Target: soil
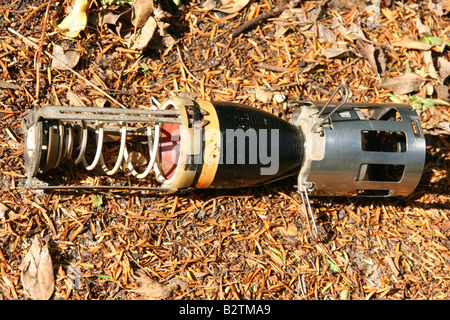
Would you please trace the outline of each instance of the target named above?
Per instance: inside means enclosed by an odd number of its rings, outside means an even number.
[[[424,44],[424,36],[450,41],[448,1],[380,1],[380,21],[371,22],[365,1],[303,1],[253,25],[234,37],[229,35],[246,21],[285,4],[268,1],[252,1],[242,9],[228,14],[209,8],[197,0],[176,5],[169,0],[163,0],[157,21],[167,23],[165,28],[160,27],[144,51],[132,49],[116,30],[118,25],[97,23],[102,7],[96,0],[90,3],[88,25],[76,38],[68,39],[55,30],[55,26],[68,14],[69,2],[14,1],[0,1],[0,154],[1,172],[0,219],[0,300],[27,300],[32,298],[22,283],[20,265],[36,236],[47,241],[53,265],[55,287],[51,300],[130,300],[156,297],[171,300],[339,300],[445,300],[450,296],[450,178],[449,133],[436,126],[449,121],[448,74],[439,58],[449,61],[449,45],[432,44],[426,51],[394,44],[408,35]],[[350,101],[357,103],[392,103],[394,99],[416,105],[427,143],[425,167],[419,185],[410,196],[398,198],[319,197],[310,199],[321,239],[311,237],[301,199],[292,180],[287,179],[263,186],[231,190],[198,190],[175,195],[140,192],[70,192],[55,190],[38,193],[25,187],[24,141],[20,120],[34,106],[83,104],[87,106],[119,107],[117,101],[131,109],[145,108],[172,95],[242,103],[288,119],[295,109],[288,101],[327,101],[340,83],[350,88]],[[50,55],[56,45],[79,52],[80,60],[73,69],[90,81],[85,81],[72,71],[54,69]],[[402,94],[381,86],[385,78],[394,78],[406,73],[416,73],[424,79],[417,90]],[[49,176],[70,184],[63,176],[82,176],[85,181],[109,181],[70,163],[66,167],[54,170]],[[116,14],[129,10],[131,5],[108,5],[107,9]],[[163,294],[155,296],[149,280],[163,285]],[[372,56],[362,49],[374,45],[376,54]],[[14,30],[36,45],[31,45],[9,30]],[[435,101],[428,108],[420,98]],[[364,38],[355,36],[357,30],[363,32]],[[330,49],[345,49],[338,55]],[[331,33],[318,32],[325,26]]]

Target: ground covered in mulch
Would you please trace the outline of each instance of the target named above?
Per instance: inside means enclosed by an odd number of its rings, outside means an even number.
[[[0,1],[0,153],[1,173],[0,222],[0,299],[32,299],[21,278],[22,262],[36,237],[47,243],[52,265],[54,284],[51,299],[89,300],[96,299],[287,299],[391,299],[448,299],[450,293],[449,122],[448,91],[450,31],[449,1],[374,1],[372,5],[361,0],[295,1],[288,3],[254,0],[240,8],[241,1],[231,1],[227,12],[219,11],[225,5],[194,0],[177,5],[169,0],[155,3],[158,28],[145,49],[134,48],[121,36],[120,18],[101,23],[106,8],[115,17],[130,8],[130,4],[102,6],[101,1],[93,0],[88,9],[88,25],[77,37],[68,39],[55,29],[70,9],[68,1]],[[23,135],[20,125],[23,114],[35,105],[76,105],[118,107],[117,101],[129,108],[143,108],[172,95],[182,95],[197,99],[234,101],[287,117],[294,111],[287,102],[295,100],[326,101],[339,84],[348,84],[353,102],[408,103],[417,108],[427,137],[427,156],[423,175],[418,187],[409,197],[377,200],[354,198],[315,198],[311,201],[322,239],[316,241],[309,234],[301,201],[292,181],[282,181],[259,188],[236,190],[205,190],[176,195],[158,195],[134,192],[78,193],[55,191],[37,194],[24,187]],[[50,55],[56,46],[79,53],[80,59],[72,70],[61,70],[53,65]],[[261,14],[269,16],[242,30],[237,28]]]

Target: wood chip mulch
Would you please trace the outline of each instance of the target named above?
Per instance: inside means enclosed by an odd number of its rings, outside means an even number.
[[[195,98],[239,102],[282,116],[293,113],[287,102],[293,100],[326,101],[338,84],[348,84],[352,101],[388,103],[394,91],[379,87],[385,75],[393,77],[407,71],[428,71],[423,51],[393,45],[394,41],[409,35],[419,40],[418,20],[430,29],[431,35],[449,41],[449,13],[430,1],[381,1],[380,28],[368,28],[364,1],[300,1],[294,10],[297,15],[276,12],[232,38],[231,33],[247,21],[276,7],[269,1],[251,1],[243,10],[227,15],[203,7],[203,3],[196,0],[177,6],[166,1],[168,30],[177,42],[168,47],[159,38],[142,52],[128,48],[112,27],[91,24],[75,40],[69,40],[54,31],[54,25],[63,18],[68,2],[0,1],[0,157],[1,169],[0,222],[0,300],[30,300],[21,280],[20,264],[36,236],[48,240],[55,278],[55,288],[51,300],[144,299],[149,295],[142,288],[150,281],[157,281],[168,293],[159,298],[178,300],[261,299],[273,300],[380,299],[399,300],[448,299],[450,295],[450,142],[448,134],[435,133],[433,124],[449,120],[450,108],[440,103],[419,112],[427,138],[427,158],[421,182],[413,194],[405,198],[380,199],[340,198],[313,198],[312,203],[322,240],[317,242],[309,236],[301,201],[291,181],[282,181],[263,187],[238,190],[204,190],[182,195],[161,195],[117,192],[96,194],[53,191],[40,195],[24,188],[23,135],[20,127],[21,115],[35,105],[72,105],[75,98],[89,106],[118,106],[71,71],[61,71],[51,67],[51,58],[44,53],[57,45],[81,52],[81,60],[74,69],[128,108],[138,108],[152,103],[151,97],[161,100],[173,94]],[[386,67],[384,73],[375,72],[350,29],[358,26],[366,35],[363,44],[371,44],[383,51]],[[429,85],[414,94],[421,96],[448,84],[427,75]],[[338,56],[325,56],[320,52],[343,44],[346,50]],[[449,61],[449,46],[430,51],[434,59],[442,57]],[[92,16],[99,13],[101,1],[93,1],[90,7]],[[41,47],[35,48],[7,29],[12,29]],[[332,30],[333,40],[323,38],[322,27]],[[118,13],[124,8],[112,6]]]

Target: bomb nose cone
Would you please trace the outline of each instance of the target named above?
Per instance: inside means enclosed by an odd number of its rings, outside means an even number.
[[[273,115],[261,110],[238,104],[223,102],[192,101],[188,99],[174,98],[164,103],[164,108],[175,108],[180,110],[181,118],[186,118],[185,123],[180,126],[164,124],[162,139],[167,141],[161,147],[162,170],[171,181],[164,184],[167,188],[239,188],[267,182],[280,177],[292,171],[298,172],[303,159],[303,147],[304,141],[300,130],[293,125]]]
[[[294,126],[278,117],[261,110],[242,105],[220,102],[214,102],[213,104],[219,120],[222,143],[221,163],[218,168],[216,175],[210,187],[223,188],[230,188],[243,187],[266,182],[284,175],[293,170],[300,168],[303,158],[303,148],[304,140],[300,131]]]

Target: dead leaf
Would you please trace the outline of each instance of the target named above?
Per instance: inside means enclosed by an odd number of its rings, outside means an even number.
[[[422,93],[425,93],[425,96],[432,96],[434,91],[434,85],[430,82],[429,82],[425,84],[422,88],[421,92],[418,94]]]
[[[132,163],[134,167],[139,168],[146,166],[148,163],[148,161],[146,157],[143,153],[136,151],[129,151],[128,154],[129,154],[130,162]]]
[[[260,102],[265,104],[269,102],[272,99],[273,95],[272,93],[266,90],[260,89],[255,89],[254,93],[255,95],[255,99]]]
[[[281,38],[288,30],[287,25],[288,24],[284,21],[275,21],[276,26],[275,37],[277,39]]]
[[[325,57],[329,59],[338,57],[345,53],[349,51],[348,47],[344,45],[334,45],[331,47],[321,51],[321,54],[325,56]]]
[[[431,125],[427,125],[425,128],[430,131],[430,134],[435,135],[450,135],[450,122],[446,121],[439,121]]]
[[[22,87],[16,84],[11,82],[7,82],[2,80],[0,80],[0,88],[4,89],[21,90],[22,88]]]
[[[57,30],[63,35],[72,38],[77,37],[81,31],[85,29],[87,22],[87,16],[86,11],[88,0],[75,0],[73,8],[69,15],[66,16],[61,23],[57,26]]]
[[[10,211],[9,210],[9,207],[8,207],[1,202],[0,203],[0,221],[4,221],[5,219],[6,212]]]
[[[151,16],[150,16],[142,28],[137,32],[137,36],[135,41],[131,48],[133,49],[142,50],[146,47],[152,38],[154,34],[157,27],[157,23],[155,19]]]
[[[202,8],[204,10],[210,10],[215,8],[219,5],[221,4],[219,0],[207,0],[203,3]]]
[[[65,51],[64,50],[61,46],[57,45],[55,45],[52,54],[58,59],[53,59],[52,62],[52,67],[59,70],[70,70],[70,68],[74,68],[77,65],[79,61],[81,56],[80,52],[75,51],[71,50]]]
[[[107,100],[103,98],[98,98],[94,100],[94,103],[95,107],[104,107],[107,102]]]
[[[318,28],[318,39],[322,42],[334,42],[336,41],[336,37],[335,33],[321,23],[319,23]]]
[[[450,221],[447,221],[443,223],[440,227],[441,230],[445,232],[450,230]]]
[[[427,36],[431,35],[431,31],[429,27],[424,24],[423,23],[419,16],[414,19],[416,25],[419,36]]]
[[[24,288],[33,300],[48,300],[53,294],[55,283],[52,262],[47,243],[36,237],[35,238],[28,252],[22,261],[20,266],[21,274],[21,280]]]
[[[450,63],[446,58],[442,57],[438,57],[437,62],[439,70],[440,80],[441,78],[442,83],[444,83],[448,76],[449,78],[450,74]]]
[[[70,89],[67,92],[67,97],[69,101],[70,105],[75,106],[86,106],[84,102]]]
[[[298,25],[297,27],[299,31],[304,31],[308,30],[312,28],[314,22],[317,21],[321,11],[321,6],[309,6],[305,13],[304,8],[296,8],[284,10],[280,15],[280,19],[275,21],[276,27],[275,38],[279,38],[283,36],[291,27],[291,20],[295,21]]]
[[[289,224],[287,230],[287,234],[293,237],[294,237],[298,235],[298,231],[297,227],[293,224]]]
[[[338,10],[347,9],[352,9],[356,7],[359,7],[357,8],[362,9],[366,7],[366,3],[362,0],[329,0],[328,3],[332,8],[337,8]]]
[[[424,59],[424,63],[426,72],[427,71],[429,76],[437,80],[439,80],[440,79],[438,74],[435,68],[433,60],[431,51],[425,51],[424,53],[423,51]]]
[[[153,12],[154,8],[153,0],[135,0],[132,5],[131,22],[136,28],[139,28],[143,26],[148,20],[150,16]]]
[[[299,232],[297,228],[294,224],[290,224],[286,227],[282,226],[281,227],[277,227],[276,230],[278,230],[283,236],[290,237],[295,237],[299,235]]]
[[[405,47],[403,48],[422,50],[430,50],[432,46],[433,45],[429,44],[415,40],[411,37],[407,36],[402,39],[393,43],[394,46]]]
[[[420,90],[421,87],[424,81],[424,79],[418,75],[413,73],[408,73],[401,76],[391,78],[387,78],[380,84],[381,88],[386,89],[390,89],[400,94],[405,94],[416,91]]]
[[[375,47],[375,53],[376,59],[379,64],[379,67],[378,72],[382,75],[384,75],[386,70],[386,58],[383,50],[379,47]]]
[[[375,4],[375,2],[374,1],[372,5],[368,5],[364,10],[365,12],[368,16],[366,22],[366,26],[369,30],[380,29],[381,12],[380,7],[380,3]]]
[[[439,17],[440,17],[444,14],[443,5],[440,1],[435,3],[433,1],[429,0],[427,4],[428,9],[434,14]]]
[[[310,5],[306,10],[303,8],[297,8],[287,9],[283,11],[280,17],[288,17],[286,18],[292,17],[296,20],[294,21],[299,24],[298,28],[302,31],[308,30],[312,25],[312,24],[318,20],[322,11],[322,5]]]
[[[377,74],[384,75],[386,68],[386,61],[384,53],[382,49],[371,44],[358,40],[357,43],[358,47],[364,55],[368,61],[373,71]]]
[[[131,19],[132,10],[127,10],[120,14],[120,16],[116,22],[115,25],[115,29],[117,33],[122,39],[126,40],[130,40],[131,36],[136,34],[134,32],[134,27],[132,26],[130,21]]]
[[[342,19],[334,18],[332,23],[334,28],[338,31],[349,36],[352,36],[354,40],[363,40],[367,41],[367,39],[364,34],[364,33],[360,27],[356,23],[352,22],[349,27],[344,27],[341,20]]]
[[[97,23],[93,23],[98,25],[101,26],[107,24],[116,25],[122,14],[116,13],[107,9],[108,8],[103,8],[105,9],[100,10],[100,15],[98,18],[96,15],[92,15],[92,19],[97,18]]]
[[[178,286],[171,283],[166,285],[162,284],[143,273],[139,272],[137,277],[139,288],[131,291],[139,294],[141,296],[138,298],[145,300],[158,300],[165,299],[171,296],[173,292]]]
[[[168,28],[170,27],[170,24],[166,22],[161,21],[157,21],[157,25],[159,34],[162,38],[163,43],[165,47],[170,47],[176,43],[176,41],[174,37],[168,32]]]
[[[435,88],[438,99],[440,99],[444,101],[448,101],[450,97],[449,91],[449,87],[446,85],[436,85]]]
[[[235,0],[231,1],[231,4],[228,0],[224,0],[221,7],[214,9],[217,11],[223,12],[224,13],[231,14],[239,11],[243,9],[250,1],[251,0]]]

